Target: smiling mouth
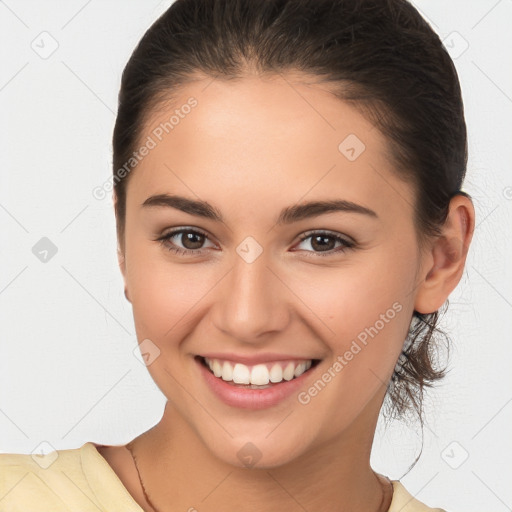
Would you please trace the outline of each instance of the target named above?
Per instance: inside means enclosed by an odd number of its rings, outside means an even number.
[[[279,384],[283,382],[294,380],[318,365],[320,359],[310,359],[283,361],[278,361],[253,365],[251,366],[240,363],[218,359],[211,359],[200,356],[195,357],[206,369],[216,377],[234,386],[249,389],[265,389]]]

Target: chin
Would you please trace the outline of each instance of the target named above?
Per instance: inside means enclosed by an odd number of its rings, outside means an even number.
[[[272,469],[288,464],[301,456],[307,449],[303,435],[297,432],[297,436],[290,435],[284,428],[281,435],[274,433],[267,437],[261,433],[252,437],[247,435],[231,438],[226,436],[220,443],[218,439],[205,439],[204,441],[214,457],[232,466],[250,469]]]

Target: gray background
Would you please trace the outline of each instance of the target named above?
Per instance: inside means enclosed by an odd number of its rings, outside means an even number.
[[[111,173],[111,140],[121,71],[142,34],[172,2],[75,0],[66,2],[9,0],[0,4],[0,91],[1,154],[0,220],[1,224],[0,323],[0,452],[29,452],[80,447],[86,440],[120,445],[155,424],[160,419],[165,400],[150,377],[138,353],[130,305],[124,298],[122,278],[117,266],[114,213],[110,193],[102,201],[94,198],[91,190],[109,180]],[[422,457],[412,471],[402,477],[422,447],[420,429],[395,423],[385,433],[379,421],[372,458],[374,469],[402,482],[421,501],[453,511],[503,511],[512,509],[511,468],[512,373],[511,368],[512,287],[511,258],[512,173],[511,168],[512,137],[511,0],[427,0],[414,2],[448,47],[458,69],[464,96],[469,137],[470,156],[465,190],[473,196],[477,213],[477,226],[463,279],[453,295],[443,325],[450,333],[453,347],[449,375],[426,400],[427,423]]]

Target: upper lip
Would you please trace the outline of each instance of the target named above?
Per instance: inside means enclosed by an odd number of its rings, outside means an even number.
[[[302,361],[315,360],[320,358],[305,357],[292,354],[279,354],[263,353],[249,356],[232,353],[209,352],[198,355],[204,358],[235,362],[250,366],[253,365],[278,361],[290,361],[288,360]]]

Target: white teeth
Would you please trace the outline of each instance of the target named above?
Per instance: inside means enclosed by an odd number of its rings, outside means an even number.
[[[269,372],[265,364],[258,364],[252,368],[250,378],[251,384],[258,385],[267,385],[269,382]]]
[[[240,384],[250,384],[250,372],[248,367],[242,364],[237,363],[234,367],[232,374],[233,382]]]
[[[270,382],[275,383],[281,382],[283,379],[283,372],[282,368],[280,364],[276,363],[271,367],[269,378]]]
[[[210,363],[210,367],[216,377],[221,377],[223,372],[222,367],[222,366],[218,360],[213,360],[213,364]]]
[[[312,360],[305,361],[298,363],[289,362],[283,369],[282,363],[275,362],[272,366],[265,364],[258,364],[252,367],[239,363],[233,364],[227,361],[223,361],[216,359],[211,359],[205,358],[205,361],[215,376],[221,378],[225,381],[232,381],[237,384],[250,384],[260,386],[265,386],[270,383],[278,383],[284,380],[289,381],[296,377],[300,376],[312,366]]]
[[[301,363],[295,368],[294,372],[294,376],[297,377],[298,377],[304,373],[306,369],[306,365],[305,363]]]
[[[283,372],[283,376],[284,380],[288,381],[292,380],[294,376],[294,372],[295,368],[294,364],[290,362],[286,367]]]
[[[223,364],[222,369],[222,376],[221,374],[222,379],[226,381],[230,381],[233,380],[233,370],[231,365],[229,362],[225,361]]]

